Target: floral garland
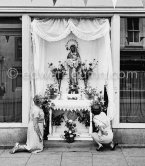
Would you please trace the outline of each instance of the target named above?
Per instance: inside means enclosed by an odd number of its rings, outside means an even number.
[[[76,136],[76,124],[74,122],[74,120],[73,122],[71,119],[67,120],[65,126],[69,129],[64,131],[65,135],[64,133],[64,139],[69,143],[75,142],[74,141],[74,140]]]

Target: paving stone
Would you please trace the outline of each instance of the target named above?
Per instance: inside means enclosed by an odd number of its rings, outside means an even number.
[[[52,155],[60,155],[64,152],[60,151],[55,151],[51,149],[51,150],[47,148],[48,149],[43,148],[45,149],[40,153],[37,154],[40,155],[45,155],[43,154]],[[35,155],[37,155],[36,153]]]
[[[109,149],[105,149],[102,151],[96,151],[96,149],[91,151],[93,155],[122,155],[122,150],[119,148],[117,148],[113,151]]]
[[[67,150],[71,152],[75,152],[79,151],[82,152],[89,152],[90,150],[90,148],[86,147],[82,148],[78,147],[74,147],[72,148],[67,148]]]
[[[63,157],[72,157],[76,156],[79,157],[85,157],[88,156],[86,157],[90,156],[91,158],[92,154],[89,152],[63,152]]]
[[[122,156],[112,155],[93,155],[93,166],[99,166],[97,165],[102,166],[128,166],[125,159],[123,155]]]
[[[126,157],[126,158],[128,165],[129,166],[145,166],[145,157]]]
[[[18,158],[14,157],[16,158],[0,158],[0,166],[25,166],[28,160],[28,158]]]
[[[31,155],[31,153],[27,152],[19,152],[14,154],[10,154],[9,151],[11,150],[4,150],[4,152],[0,155],[0,159],[1,157],[12,158],[29,158]]]
[[[5,150],[0,150],[0,156],[4,151]]]
[[[32,155],[27,164],[27,166],[60,166],[61,159],[61,155],[46,155],[48,154],[40,155],[32,154]]]
[[[141,156],[139,157],[144,156],[145,158],[145,148],[122,148],[122,151],[125,156]]]
[[[60,148],[48,148],[47,151],[50,152],[61,152],[68,151],[67,148],[62,147]]]
[[[62,158],[61,166],[92,166],[92,157],[85,156],[83,157],[71,156],[66,158],[65,156],[63,157]]]

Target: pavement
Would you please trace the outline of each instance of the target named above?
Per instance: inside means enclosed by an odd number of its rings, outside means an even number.
[[[96,151],[96,147],[94,146],[72,146],[72,144],[65,144],[67,145],[66,147],[63,143],[62,146],[52,146],[44,148],[43,152],[37,154],[33,154],[25,152],[21,152],[13,154],[10,154],[9,151],[11,149],[0,149],[0,166],[145,166],[145,148],[138,148],[122,147],[118,146],[115,150],[116,151],[112,151],[106,147],[103,151],[100,152]]]

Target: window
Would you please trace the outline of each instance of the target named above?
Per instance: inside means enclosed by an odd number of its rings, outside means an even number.
[[[127,39],[129,44],[130,42],[133,43],[139,43],[140,42],[139,39],[140,41],[139,34],[140,30],[139,29],[139,18],[127,18],[127,32],[128,34]]]
[[[127,52],[121,52],[121,63],[120,86],[120,123],[145,123],[145,51],[137,52],[133,51],[129,51]]]
[[[15,37],[15,60],[17,61],[21,61],[22,59],[22,37]]]
[[[18,123],[22,122],[22,41],[21,43],[22,35],[22,29],[21,20],[18,18],[10,18],[6,17],[8,18],[0,18],[0,122],[8,122],[6,123],[14,122]],[[18,75],[15,77],[13,77],[15,73],[13,71],[14,67],[18,72]]]
[[[12,67],[14,68],[17,75],[15,79],[14,77],[12,80],[12,90],[14,93],[17,89],[21,89],[22,87],[22,68],[20,67]],[[14,74],[15,74],[15,73],[14,72]]]

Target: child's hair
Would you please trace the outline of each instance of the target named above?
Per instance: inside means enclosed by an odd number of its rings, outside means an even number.
[[[97,105],[92,105],[91,108],[91,112],[95,115],[99,115],[101,112],[101,106],[96,104]]]
[[[39,95],[35,95],[35,98],[34,96],[33,100],[36,105],[40,105],[41,103],[40,96]]]

